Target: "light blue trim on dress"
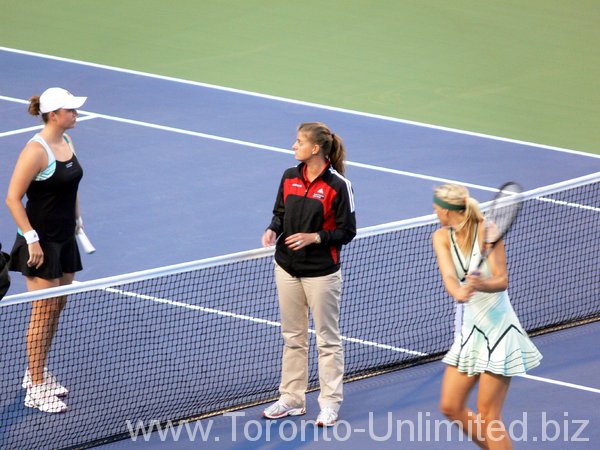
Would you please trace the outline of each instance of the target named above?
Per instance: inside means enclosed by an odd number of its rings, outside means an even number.
[[[34,179],[34,181],[42,181],[46,180],[51,177],[54,173],[56,168],[56,160],[54,155],[52,151],[48,145],[42,137],[38,133],[28,142],[37,142],[41,144],[47,152],[48,160],[48,166],[37,175]]]

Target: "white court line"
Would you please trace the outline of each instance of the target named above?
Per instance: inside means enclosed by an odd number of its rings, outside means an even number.
[[[0,133],[0,138],[8,136],[20,134],[29,132],[42,129],[45,126],[43,124],[39,125],[30,127],[3,132]],[[96,118],[96,116],[92,115],[88,115],[76,118],[79,123],[80,122]]]
[[[258,318],[250,316],[233,313],[212,308],[204,307],[152,296],[132,292],[114,288],[104,288],[105,291],[129,297],[153,301],[159,303],[168,304],[174,306],[203,312],[211,314],[243,320],[270,326],[281,327],[281,323]],[[340,338],[345,341],[388,350],[401,353],[405,353],[418,356],[425,356],[428,354],[420,352],[364,340],[344,336]],[[315,329],[309,329],[308,333],[316,334]]]
[[[0,137],[4,137],[29,132],[42,129],[45,125],[39,125],[35,126],[19,129],[9,131],[0,133]]]
[[[576,384],[565,382],[560,381],[551,379],[527,374],[521,375],[516,375],[520,377],[551,384],[559,385],[565,387],[596,393],[600,394],[600,389],[593,388]]]
[[[79,112],[86,115],[77,119],[81,121],[97,118],[140,126],[213,140],[280,153],[289,154],[295,153],[291,150],[220,136],[173,127],[167,126],[131,119],[80,110]],[[458,183],[470,188],[493,192],[498,192],[497,188],[490,187],[451,179],[426,175],[378,166],[358,162],[346,161],[345,164],[351,166],[415,178],[444,183]],[[595,207],[545,198],[539,196],[536,200],[549,202],[561,205],[600,212],[600,209]],[[0,138],[6,136],[18,134],[40,129],[44,126],[42,125],[31,127],[0,133]],[[12,97],[0,95],[1,100],[25,104],[30,103],[26,100],[20,99]]]
[[[597,212],[600,212],[600,208],[587,205],[583,205],[575,203],[558,200],[546,198],[544,197],[538,197],[537,200],[540,201],[557,204],[563,206],[571,207],[580,209],[589,210]]]
[[[533,147],[548,150],[568,153],[591,158],[600,158],[600,155],[520,140],[496,136],[414,121],[376,114],[336,107],[259,93],[194,81],[111,66],[33,52],[0,46],[0,51],[2,51],[80,65],[163,80],[178,83],[202,87],[282,102],[294,104],[354,115],[399,123],[477,137],[521,145],[529,149]]]
[[[82,117],[78,118],[78,122],[96,118],[150,128],[180,134],[187,135],[254,148],[285,154],[295,154],[292,150],[275,147],[237,139],[230,138],[168,126],[92,112],[80,110],[80,114],[86,114]],[[357,162],[350,161],[346,161],[345,165],[381,172],[389,173],[408,177],[433,181],[440,183],[458,183],[470,188],[493,192],[498,192],[497,188],[490,187],[461,181],[415,173]],[[557,204],[600,212],[600,208],[541,197],[538,200]],[[7,136],[31,131],[42,128],[43,125],[0,133],[0,138]],[[0,95],[0,100],[3,100],[20,103],[29,103],[26,100]]]
[[[294,151],[290,150],[252,142],[220,136],[152,123],[81,110],[80,114],[86,114],[88,118],[101,118],[107,120],[155,129],[212,140],[275,152],[294,155]],[[349,166],[353,166],[374,171],[383,172],[415,178],[429,180],[438,183],[458,183],[470,188],[493,192],[497,192],[498,189],[486,186],[455,180],[410,172],[378,166],[350,161],[344,163]],[[24,100],[0,95],[0,100],[12,101],[22,103]]]

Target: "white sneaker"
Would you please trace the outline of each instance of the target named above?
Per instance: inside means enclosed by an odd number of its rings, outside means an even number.
[[[286,404],[283,401],[279,400],[265,409],[262,414],[264,418],[272,419],[276,419],[288,416],[302,415],[305,414],[305,407],[291,407]]]
[[[329,426],[333,426],[336,422],[338,417],[338,413],[333,409],[328,407],[321,408],[321,410],[316,420],[317,425],[322,427]]]
[[[67,411],[68,407],[64,402],[55,395],[48,392],[46,384],[42,384],[38,385],[33,385],[27,388],[27,392],[24,403],[26,407],[37,408],[41,411],[51,413],[59,413]]]
[[[67,388],[60,384],[60,383],[52,373],[45,366],[43,375],[44,379],[43,385],[45,385],[49,393],[56,396],[66,396],[69,392]],[[29,369],[26,370],[22,383],[22,388],[27,389],[34,385],[33,384],[30,373]]]

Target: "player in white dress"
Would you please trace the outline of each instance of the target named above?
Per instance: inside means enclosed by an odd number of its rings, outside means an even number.
[[[468,189],[459,185],[448,184],[437,187],[434,194],[434,209],[443,227],[433,233],[433,245],[446,291],[458,301],[455,341],[443,360],[447,365],[442,383],[440,409],[449,418],[462,424],[462,429],[480,448],[501,449],[511,449],[512,444],[501,420],[501,413],[512,376],[523,373],[539,364],[542,357],[523,329],[510,303],[507,291],[508,281],[505,250],[501,241],[497,243],[477,274],[473,273],[479,262],[484,245],[482,228],[484,223],[477,201],[469,197]],[[477,414],[467,407],[468,395],[478,381],[479,385],[477,400]]]

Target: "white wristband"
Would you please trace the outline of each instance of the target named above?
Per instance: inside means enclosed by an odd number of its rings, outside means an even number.
[[[83,226],[83,221],[81,216],[80,216],[78,217],[77,217],[75,222],[76,224],[76,228],[82,228]]]
[[[36,231],[35,230],[31,230],[29,231],[24,233],[23,235],[28,245],[39,241],[39,237]]]

